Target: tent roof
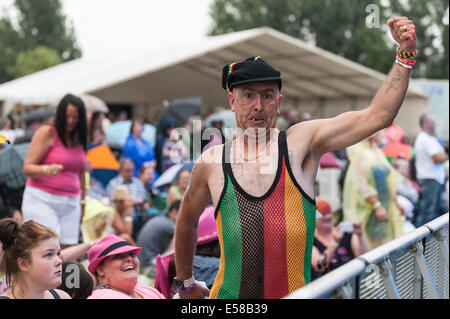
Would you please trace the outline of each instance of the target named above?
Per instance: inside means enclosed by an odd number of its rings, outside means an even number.
[[[227,63],[255,55],[261,56],[281,71],[283,78],[283,96],[298,99],[331,99],[355,97],[372,97],[382,85],[385,75],[351,61],[269,28],[265,27],[206,38],[198,43],[169,47],[123,55],[92,59],[80,58],[0,85],[0,100],[30,104],[45,104],[54,103],[67,93],[81,94],[85,93],[95,95],[103,99],[108,103],[146,103],[150,105],[162,105],[163,101],[187,96],[200,95],[210,104],[222,105],[226,101],[224,92],[221,87],[222,67]],[[419,91],[409,89],[406,96],[424,99],[429,99]]]

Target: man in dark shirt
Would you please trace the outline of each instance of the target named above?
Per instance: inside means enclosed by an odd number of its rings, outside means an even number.
[[[153,260],[159,254],[161,254],[168,250],[173,249],[173,237],[175,229],[175,223],[181,202],[180,200],[176,200],[169,208],[168,212],[165,214],[158,215],[146,222],[139,234],[137,241],[137,246],[142,247],[142,250],[138,257],[141,267],[145,273],[148,273],[151,278],[155,264]]]

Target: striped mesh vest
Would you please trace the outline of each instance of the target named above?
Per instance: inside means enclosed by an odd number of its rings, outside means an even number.
[[[266,298],[264,299],[281,298],[309,283],[311,275],[311,256],[315,225],[315,201],[306,194],[296,181],[289,163],[285,131],[280,131],[278,139],[278,165],[275,178],[268,192],[259,198],[245,192],[236,181],[231,168],[229,158],[231,143],[225,144],[222,159],[224,178],[224,186],[215,213],[221,251],[219,270],[210,294],[210,299],[223,298],[227,299],[242,298],[247,299]]]

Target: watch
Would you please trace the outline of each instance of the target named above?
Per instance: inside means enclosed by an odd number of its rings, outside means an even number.
[[[176,277],[174,279],[175,286],[180,290],[188,290],[194,283],[195,285],[195,279],[193,275],[192,277],[186,280],[183,280]]]

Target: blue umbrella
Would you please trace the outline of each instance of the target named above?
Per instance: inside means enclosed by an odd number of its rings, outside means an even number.
[[[125,144],[126,140],[130,133],[130,129],[132,121],[128,120],[126,121],[121,121],[110,124],[106,130],[106,137],[108,142],[116,143],[120,145],[121,147]],[[144,128],[141,137],[146,140],[154,147],[156,138],[156,129],[153,125],[149,124],[144,124]]]

